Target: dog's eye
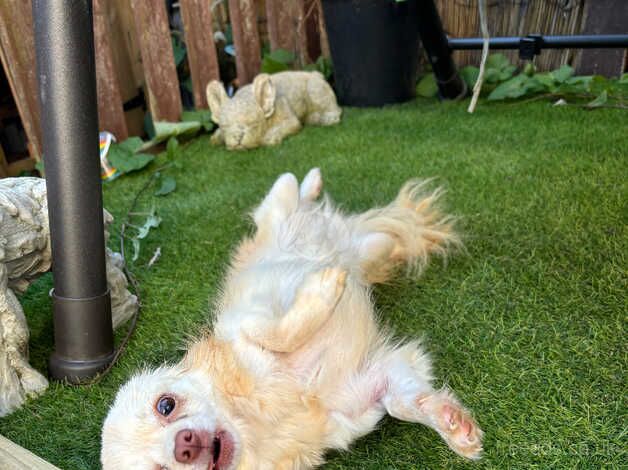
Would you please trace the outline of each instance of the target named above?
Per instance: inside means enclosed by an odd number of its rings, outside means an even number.
[[[158,401],[156,407],[157,411],[162,415],[166,417],[171,414],[174,409],[176,405],[175,399],[170,396],[162,396]]]

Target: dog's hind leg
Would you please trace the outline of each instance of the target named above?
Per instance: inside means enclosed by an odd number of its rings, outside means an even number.
[[[300,186],[300,200],[303,202],[311,202],[317,199],[320,194],[322,190],[323,185],[322,176],[319,168],[312,168],[307,174],[304,178]]]
[[[432,387],[429,358],[423,353],[417,343],[410,343],[394,350],[389,357],[383,361],[386,385],[386,391],[382,399],[382,403],[390,415],[401,420],[420,423],[433,428],[456,453],[466,458],[477,459],[481,454],[483,433],[470,414],[460,403],[451,391],[446,389],[436,390]]]
[[[345,289],[346,271],[338,268],[329,268],[310,274],[298,290],[292,305],[287,311],[279,316],[275,317],[273,312],[267,312],[273,315],[254,314],[243,320],[241,326],[243,333],[252,341],[271,351],[280,352],[293,352],[303,345],[319,330],[332,314]]]
[[[275,227],[283,221],[297,209],[299,200],[299,187],[297,179],[292,173],[284,173],[276,180],[271,189],[262,202],[255,210],[253,214],[253,218],[259,230]]]

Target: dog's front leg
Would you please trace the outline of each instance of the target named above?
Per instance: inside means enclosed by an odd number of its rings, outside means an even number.
[[[271,351],[288,353],[296,350],[305,344],[324,324],[330,317],[344,292],[347,272],[343,269],[337,268],[328,268],[309,275],[302,286],[298,290],[292,305],[282,317],[270,319],[259,317],[251,317],[243,322],[242,329],[244,333],[250,340]]]

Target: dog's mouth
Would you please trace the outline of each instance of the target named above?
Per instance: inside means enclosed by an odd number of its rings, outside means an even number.
[[[213,438],[211,445],[211,458],[207,470],[227,470],[233,460],[234,454],[234,441],[230,433],[226,431],[218,431]]]

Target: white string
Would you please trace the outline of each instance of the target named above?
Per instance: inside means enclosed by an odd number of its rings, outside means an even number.
[[[483,46],[480,67],[478,77],[473,89],[473,95],[468,108],[468,113],[473,113],[475,109],[481,90],[483,82],[486,62],[489,50],[489,36],[486,15],[486,0],[479,0],[478,5],[480,20],[481,30],[483,37]]]

